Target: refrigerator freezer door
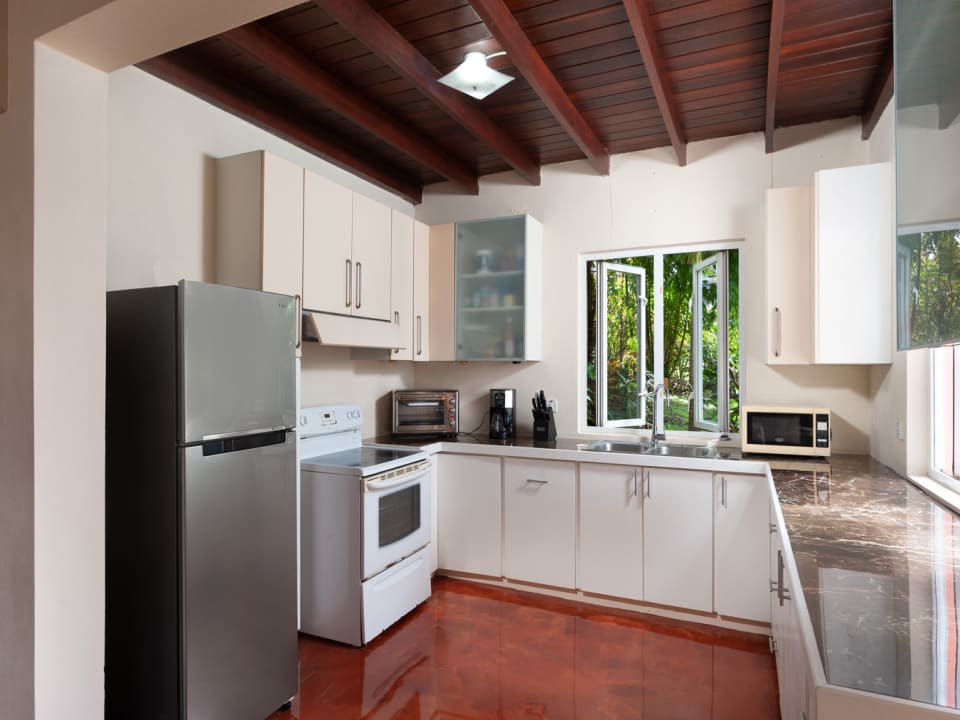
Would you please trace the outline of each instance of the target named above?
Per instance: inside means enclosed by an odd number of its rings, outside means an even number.
[[[245,289],[182,280],[180,286],[182,414],[179,431],[181,444],[196,442],[210,436],[295,426],[296,413],[295,380],[295,335],[296,305],[294,297]]]
[[[263,720],[294,695],[298,688],[296,566],[296,433],[288,431],[285,443],[235,452],[204,456],[200,445],[180,449],[184,483],[182,512],[183,612],[185,719]]]

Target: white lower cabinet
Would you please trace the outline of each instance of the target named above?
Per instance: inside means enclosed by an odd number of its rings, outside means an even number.
[[[620,465],[582,464],[580,468],[579,500],[580,504],[579,563],[577,569],[577,585],[582,591],[639,600],[643,599],[643,509],[640,488],[643,469]]]
[[[511,579],[567,588],[575,588],[576,518],[576,468],[574,463],[568,462],[505,458],[504,463],[504,544],[503,575]]]
[[[714,475],[715,536],[714,555],[715,611],[721,615],[764,622],[770,622],[769,585],[769,492],[765,476],[723,473]]]
[[[439,567],[446,570],[497,577],[501,577],[501,478],[499,457],[447,454],[441,454],[436,457],[438,494],[437,537]]]
[[[647,602],[706,612],[713,611],[713,518],[711,473],[698,471],[651,468],[644,471],[643,494],[643,596]]]
[[[771,622],[779,689],[782,720],[816,720],[816,699],[809,659],[802,634],[800,614],[795,607],[794,595],[802,591],[799,587],[795,588],[786,564],[785,552],[779,528],[771,534],[770,548],[771,552],[769,585],[772,590],[770,594]],[[776,518],[776,513],[771,511],[771,517]]]

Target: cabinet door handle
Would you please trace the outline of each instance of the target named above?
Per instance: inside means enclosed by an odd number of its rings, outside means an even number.
[[[630,497],[636,497],[638,494],[638,486],[637,471],[638,470],[634,469],[633,474],[633,489]]]
[[[356,262],[356,287],[357,285],[356,302],[355,306],[358,310],[361,306],[362,300],[362,266],[360,262]]]
[[[295,297],[296,331],[296,340],[295,345],[296,349],[300,349],[302,342],[302,298],[300,294],[296,294]]]
[[[774,353],[775,357],[780,357],[781,353],[781,323],[782,315],[779,307],[774,307]]]
[[[784,578],[784,563],[782,550],[778,550],[778,567],[777,588],[778,600],[781,607],[784,605],[784,601],[791,599],[788,589],[784,587],[783,576]]]
[[[769,649],[771,654],[776,654],[777,650],[777,644],[775,639],[769,635],[768,640]]]
[[[417,356],[422,355],[422,316],[418,315],[416,317],[416,352]]]
[[[399,311],[394,311],[394,320],[395,324],[399,326],[400,322],[400,320]]]
[[[528,484],[544,485],[548,484],[548,480],[530,478],[526,478],[525,482]]]
[[[345,285],[346,289],[345,306],[349,308],[352,302],[352,268],[350,259],[346,259],[346,280]]]
[[[646,498],[651,498],[651,487],[652,483],[649,470],[644,470],[645,487],[644,494]]]
[[[769,530],[770,534],[776,533],[777,531],[777,525],[773,523],[769,523]]]
[[[721,476],[721,507],[725,509],[727,508],[727,496],[726,481],[725,476]]]

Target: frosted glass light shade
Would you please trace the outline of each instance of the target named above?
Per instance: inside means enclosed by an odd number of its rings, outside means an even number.
[[[469,52],[462,63],[448,74],[438,79],[440,83],[481,100],[514,79],[514,78],[489,67],[486,62],[487,58],[482,52]]]

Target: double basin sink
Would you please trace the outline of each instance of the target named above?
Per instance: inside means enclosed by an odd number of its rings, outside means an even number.
[[[692,458],[711,458],[717,456],[717,447],[710,445],[695,445],[661,441],[654,446],[644,441],[621,441],[599,440],[586,445],[582,449],[590,451],[620,453],[629,453],[652,456]]]

